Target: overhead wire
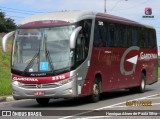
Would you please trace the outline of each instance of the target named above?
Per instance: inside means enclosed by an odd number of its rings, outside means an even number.
[[[121,9],[113,10],[113,8],[110,10],[107,11],[118,11],[123,10],[136,8],[143,4],[147,3],[148,1],[149,3],[149,0],[145,0],[147,1],[142,2],[132,6],[133,7],[124,8],[126,9]],[[121,0],[120,0],[116,3],[116,7],[117,5]]]

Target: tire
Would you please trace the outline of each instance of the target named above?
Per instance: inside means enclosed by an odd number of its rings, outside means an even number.
[[[48,104],[50,99],[48,98],[36,98],[37,103],[41,105],[47,105]]]
[[[144,93],[145,89],[145,85],[146,87],[145,82],[146,77],[143,72],[141,75],[141,81],[139,86],[137,87],[130,88],[129,91],[132,93]]]
[[[143,72],[141,75],[141,81],[140,86],[137,87],[136,90],[138,93],[144,93],[146,84],[145,83],[146,76],[145,76]]]
[[[90,97],[90,101],[93,103],[95,103],[99,101],[100,95],[100,88],[101,82],[100,82],[96,79],[95,79],[92,91],[92,95]]]

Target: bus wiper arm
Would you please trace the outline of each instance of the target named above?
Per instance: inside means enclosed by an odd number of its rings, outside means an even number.
[[[50,53],[46,48],[46,57],[48,58],[50,66],[51,66],[51,69],[54,74],[56,74],[54,70],[54,68],[53,63],[51,59]]]
[[[39,54],[39,52],[35,54],[29,63],[26,67],[24,71],[24,74],[29,68],[30,66],[31,68],[31,64],[32,66],[34,59],[35,61],[36,56],[37,58]]]

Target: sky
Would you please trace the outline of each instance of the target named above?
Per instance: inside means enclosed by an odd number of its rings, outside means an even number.
[[[0,10],[6,13],[6,17],[14,19],[16,24],[19,24],[21,20],[31,15],[41,13],[58,11],[67,10],[86,10],[100,12],[104,12],[104,0],[0,0]],[[151,25],[156,28],[157,36],[157,40],[159,47],[160,45],[160,0],[106,0],[107,13],[110,14],[123,17],[126,18],[145,24]],[[145,11],[145,8],[152,8],[152,16],[154,16],[154,18],[143,18],[141,17],[145,15],[144,9]]]

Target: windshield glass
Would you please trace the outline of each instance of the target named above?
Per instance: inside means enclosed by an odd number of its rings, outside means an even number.
[[[75,27],[74,25],[71,25],[67,26],[61,26],[49,28],[28,29],[17,29],[13,49],[12,68],[20,71],[33,72],[46,72],[56,70],[58,70],[71,67],[72,63],[72,53],[70,49],[70,37]]]

